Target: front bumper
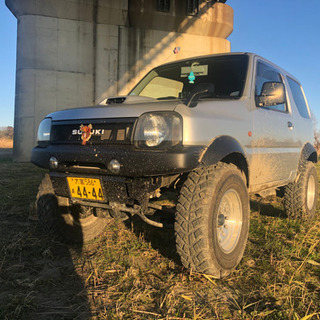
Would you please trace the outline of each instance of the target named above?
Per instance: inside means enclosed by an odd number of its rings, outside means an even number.
[[[61,172],[65,172],[86,173],[108,175],[115,175],[107,169],[110,161],[116,159],[120,164],[120,171],[116,176],[129,177],[147,177],[168,175],[186,172],[190,171],[199,165],[199,159],[200,155],[203,150],[203,146],[189,147],[181,147],[170,150],[141,150],[129,145],[97,145],[93,146],[71,145],[56,145],[52,144],[45,148],[39,147],[35,147],[32,151],[31,161],[36,165],[43,168],[51,169],[49,166],[49,160],[53,155],[58,161],[60,166],[54,171]]]

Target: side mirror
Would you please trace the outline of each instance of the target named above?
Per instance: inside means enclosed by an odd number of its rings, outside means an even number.
[[[265,82],[262,87],[261,94],[261,95],[256,97],[257,99],[257,105],[261,107],[275,106],[276,105],[285,103],[286,99],[285,90],[283,83],[279,82]]]
[[[210,83],[200,83],[202,84],[198,84],[190,93],[184,103],[189,107],[194,107],[196,106],[199,99],[202,98],[208,97],[212,97],[214,92],[214,84]]]

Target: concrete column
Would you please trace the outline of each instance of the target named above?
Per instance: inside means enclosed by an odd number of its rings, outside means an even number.
[[[16,160],[27,160],[30,156],[30,151],[36,140],[37,127],[45,115],[53,111],[75,106],[90,105],[94,102],[93,91],[93,54],[92,44],[93,40],[92,23],[32,15],[24,15],[19,17],[18,26],[17,56],[16,87],[15,116],[15,139],[14,156]]]
[[[107,86],[117,81],[117,63],[118,35],[118,24],[125,24],[127,1],[113,1],[81,0],[6,0],[7,7],[14,13],[18,21],[16,88],[15,115],[14,126],[15,130],[14,141],[14,160],[19,161],[29,161],[31,149],[35,146],[38,125],[45,115],[51,112],[63,109],[92,105],[97,102],[96,97],[101,95],[101,83]],[[98,24],[99,22],[113,23],[117,25]],[[101,67],[97,67],[97,59],[102,62]],[[104,41],[108,47],[104,51]],[[112,91],[113,96],[118,92]]]
[[[91,105],[97,103],[107,96],[114,96],[118,94],[127,94],[142,76],[155,66],[167,62],[192,56],[230,51],[230,43],[226,39],[233,30],[233,10],[227,5],[210,0],[201,0],[198,16],[186,16],[186,0],[171,0],[170,12],[160,12],[156,10],[156,1],[132,0],[6,0],[6,4],[18,20],[17,62],[16,85],[14,156],[15,161],[29,161],[31,150],[35,146],[37,129],[40,122],[46,114],[58,110]],[[179,48],[179,54],[173,51],[175,47]]]

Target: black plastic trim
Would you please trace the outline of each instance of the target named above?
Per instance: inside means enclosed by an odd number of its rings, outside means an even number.
[[[309,142],[305,144],[301,153],[300,158],[302,160],[306,160],[311,161],[315,163],[317,163],[317,152],[315,148]]]
[[[121,167],[118,176],[131,177],[145,177],[181,173],[190,171],[199,165],[199,157],[204,148],[203,146],[181,147],[171,150],[142,150],[138,149],[133,146],[123,145],[93,146],[71,145],[51,145],[46,148],[37,147],[32,150],[31,161],[39,167],[50,169],[49,164],[49,159],[53,156],[58,160],[59,166],[55,171],[65,172],[92,173],[113,175],[107,168],[111,160],[115,159],[120,163]]]
[[[201,163],[206,166],[215,164],[222,160],[226,157],[233,153],[237,153],[241,154],[247,161],[247,159],[246,155],[242,147],[238,141],[233,138],[229,136],[221,136],[217,138],[209,145],[209,146],[201,158]]]

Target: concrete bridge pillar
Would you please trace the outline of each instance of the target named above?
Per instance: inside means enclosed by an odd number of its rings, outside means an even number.
[[[15,161],[29,161],[31,149],[35,146],[37,128],[44,115],[57,110],[91,105],[100,102],[104,97],[127,93],[145,73],[158,64],[192,56],[230,51],[230,43],[226,39],[233,30],[233,9],[221,2],[202,0],[196,9],[188,15],[187,1],[183,0],[166,1],[170,10],[160,10],[156,1],[130,0],[6,0],[6,5],[16,17],[18,22],[17,60],[16,83],[14,157]]]

